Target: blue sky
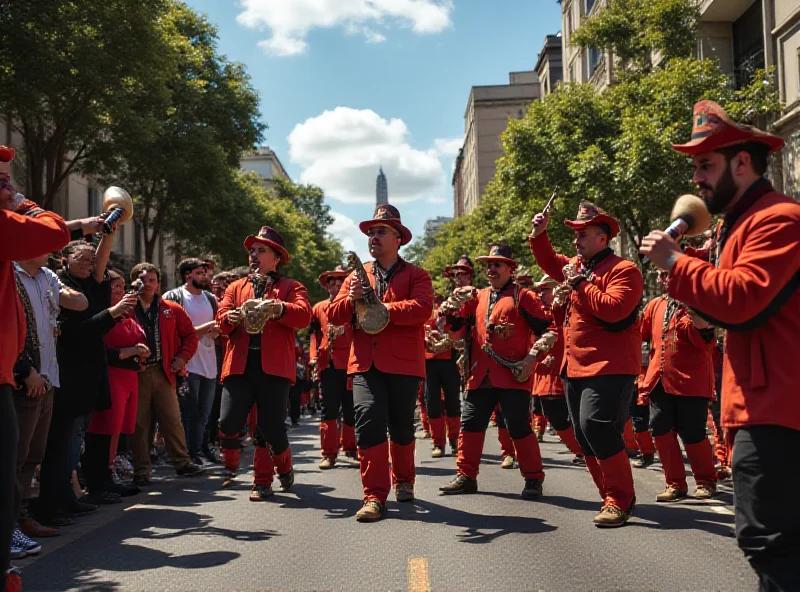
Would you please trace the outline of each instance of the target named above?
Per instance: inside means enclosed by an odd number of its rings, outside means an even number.
[[[202,12],[219,28],[220,51],[233,60],[245,63],[261,98],[262,117],[269,126],[264,143],[274,149],[293,180],[321,185],[337,220],[332,230],[347,247],[365,253],[366,239],[357,230],[357,222],[372,217],[377,171],[381,164],[388,177],[390,201],[399,207],[404,221],[415,236],[421,234],[425,219],[453,213],[453,197],[450,183],[454,157],[463,140],[465,110],[471,86],[508,83],[508,72],[533,69],[546,35],[560,30],[560,7],[556,0],[284,0],[188,0],[189,5]]]

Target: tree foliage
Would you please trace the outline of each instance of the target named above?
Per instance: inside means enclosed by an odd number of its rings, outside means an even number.
[[[556,92],[531,105],[523,119],[511,119],[502,139],[505,155],[497,161],[497,171],[475,211],[442,228],[422,264],[436,276],[462,252],[480,256],[493,241],[508,241],[520,262],[534,270],[526,240],[532,215],[541,210],[556,185],[560,193],[553,207],[549,235],[558,251],[572,252],[572,233],[559,222],[575,216],[579,201],[591,200],[620,220],[624,253],[635,259],[639,241],[653,228],[664,227],[676,197],[693,191],[690,160],[673,149],[671,144],[685,142],[691,134],[693,104],[702,99],[716,100],[737,120],[751,124],[781,108],[770,72],[758,71],[748,86],[737,90],[715,60],[697,60],[692,54],[695,36],[687,37],[692,43],[678,42],[671,37],[696,30],[696,6],[692,0],[615,0],[578,30],[572,39],[596,47],[615,47],[617,83],[600,93],[590,84],[560,85]],[[660,62],[650,62],[655,51],[661,54]]]

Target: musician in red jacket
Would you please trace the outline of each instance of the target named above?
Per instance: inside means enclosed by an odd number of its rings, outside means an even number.
[[[322,459],[319,465],[320,469],[326,470],[334,467],[340,447],[348,458],[356,461],[357,455],[354,425],[355,419],[354,414],[352,389],[348,387],[347,367],[353,335],[352,324],[334,325],[328,321],[328,310],[348,274],[340,265],[336,270],[325,272],[319,276],[319,281],[329,293],[329,298],[315,304],[312,310],[310,345],[310,364],[316,377],[320,384],[322,411],[322,417],[320,423],[320,439]],[[337,424],[341,412],[342,419],[341,436]]]
[[[678,301],[666,295],[647,302],[642,316],[641,331],[643,341],[651,343],[649,364],[641,389],[650,399],[650,429],[655,441],[666,480],[666,490],[656,497],[657,502],[672,502],[686,497],[688,493],[683,457],[676,436],[680,436],[694,475],[696,484],[695,499],[710,499],[716,491],[716,476],[711,445],[706,435],[706,423],[714,386],[711,353],[715,341],[713,327]]]
[[[278,265],[291,261],[282,236],[276,229],[264,225],[257,235],[249,235],[243,243],[249,254],[251,274],[232,283],[226,290],[217,312],[217,321],[221,334],[228,336],[221,376],[223,387],[219,425],[220,440],[226,475],[222,485],[226,487],[232,484],[239,466],[240,449],[239,440],[251,408],[256,405],[258,426],[254,436],[254,482],[250,495],[250,501],[263,501],[274,495],[272,484],[276,470],[283,491],[287,491],[294,483],[291,452],[285,425],[290,386],[296,381],[295,330],[307,327],[312,319],[306,289],[302,284],[279,274]],[[241,308],[249,300],[259,301],[259,310],[244,313]]]
[[[449,320],[454,331],[461,329],[459,320],[475,316],[476,323],[471,344],[472,365],[462,415],[462,428],[459,441],[456,478],[438,489],[445,495],[473,493],[477,492],[477,478],[487,425],[495,406],[499,403],[513,443],[519,468],[525,481],[522,496],[525,500],[541,497],[544,474],[539,446],[529,421],[532,374],[537,354],[548,338],[556,339],[553,333],[531,346],[533,334],[538,338],[546,332],[550,322],[533,292],[515,285],[512,275],[517,266],[509,246],[496,244],[491,247],[489,255],[477,259],[488,264],[486,274],[491,286],[478,291],[476,297],[466,302]]]
[[[13,397],[13,390],[16,383],[13,371],[15,363],[25,343],[26,329],[25,313],[17,291],[13,265],[14,260],[27,260],[62,248],[69,242],[70,232],[64,220],[48,211],[34,218],[10,211],[16,191],[10,181],[10,164],[14,157],[13,149],[0,145],[0,325],[4,335],[0,342],[0,589],[22,589],[18,572],[8,573],[11,542],[16,523],[18,506],[15,500],[17,484],[16,473],[16,462],[18,438],[18,428]]]
[[[348,277],[328,310],[328,321],[338,325],[353,323],[354,333],[347,373],[352,376],[356,426],[356,439],[359,452],[364,504],[356,515],[357,520],[367,522],[379,520],[384,513],[391,482],[395,485],[396,500],[401,502],[414,500],[415,458],[414,414],[420,382],[425,375],[424,326],[430,316],[433,305],[433,290],[428,272],[399,258],[398,248],[411,240],[411,233],[402,223],[398,210],[392,205],[381,205],[376,208],[373,219],[361,222],[359,227],[369,238],[369,250],[375,261],[364,265],[364,274],[358,269]],[[388,312],[389,323],[376,334],[369,334],[357,324],[356,305],[370,289]],[[387,427],[391,443],[387,443]],[[391,474],[388,466],[391,454]]]
[[[574,230],[577,256],[570,258],[554,252],[546,232],[550,214],[538,214],[534,217],[530,243],[533,254],[542,269],[561,284],[559,290],[565,291],[565,320],[563,325],[565,349],[561,372],[566,375],[567,402],[576,436],[584,452],[585,462],[605,503],[593,520],[597,527],[619,527],[626,523],[635,502],[633,478],[622,435],[641,362],[641,336],[636,322],[643,289],[643,279],[637,265],[614,254],[608,243],[620,230],[618,222],[589,202],[582,202],[575,221],[566,220],[565,224]]]
[[[737,541],[760,579],[761,590],[779,591],[800,590],[800,506],[794,496],[800,487],[800,472],[786,469],[786,452],[800,450],[800,398],[798,394],[800,336],[800,204],[775,190],[765,176],[770,155],[784,145],[782,138],[733,122],[719,105],[709,100],[695,104],[691,141],[673,147],[691,157],[695,168],[693,179],[711,214],[725,214],[712,263],[684,254],[677,243],[664,232],[654,231],[643,240],[641,251],[658,267],[669,272],[668,293],[714,325],[726,329],[722,382],[722,426],[734,432],[733,463]]]

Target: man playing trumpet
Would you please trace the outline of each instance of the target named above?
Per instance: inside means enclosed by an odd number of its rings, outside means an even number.
[[[394,483],[397,502],[413,501],[415,476],[414,455],[415,444],[414,414],[420,381],[425,375],[424,340],[424,324],[430,317],[433,304],[432,283],[428,272],[399,258],[399,247],[411,241],[411,233],[402,223],[398,210],[392,205],[379,205],[372,219],[359,223],[360,230],[369,237],[369,252],[376,260],[351,273],[328,309],[329,322],[339,325],[351,323],[355,327],[347,373],[353,377],[356,439],[359,453],[364,505],[355,516],[359,522],[374,522],[381,518],[385,510],[390,484]],[[383,328],[365,327],[363,321],[370,315],[370,311],[364,312],[365,295],[370,293],[370,300],[388,313],[388,323]],[[388,465],[391,454],[391,473]],[[387,442],[387,428],[391,443]]]
[[[539,266],[560,284],[555,298],[565,303],[565,319],[563,325],[565,348],[561,370],[566,376],[567,404],[576,437],[584,452],[586,464],[605,503],[594,521],[598,527],[618,527],[626,523],[635,501],[632,472],[621,433],[629,413],[629,406],[641,363],[641,336],[636,322],[643,289],[643,278],[636,264],[616,256],[609,246],[609,241],[620,232],[618,222],[589,202],[582,202],[579,207],[578,218],[564,223],[574,230],[577,257],[570,258],[554,252],[546,232],[550,214],[537,214],[533,220],[533,229],[529,237],[532,251]]]
[[[456,478],[439,488],[443,495],[477,493],[477,478],[487,425],[495,406],[499,403],[514,446],[519,467],[525,481],[522,498],[533,499],[541,497],[544,474],[539,446],[529,422],[529,411],[533,369],[541,342],[537,341],[532,348],[532,333],[541,338],[550,324],[538,299],[528,290],[514,285],[512,274],[517,265],[508,245],[493,245],[488,256],[477,258],[488,264],[487,276],[492,286],[478,291],[476,297],[468,301],[448,319],[454,331],[460,330],[464,319],[474,315],[476,323],[471,345],[472,365],[462,415],[462,425],[458,448]]]
[[[280,232],[265,225],[258,234],[247,237],[243,245],[250,255],[251,273],[248,277],[233,282],[226,290],[217,313],[217,321],[221,334],[229,336],[222,368],[223,389],[219,424],[221,446],[227,477],[222,486],[231,485],[239,464],[240,449],[239,440],[249,413],[254,403],[257,409],[258,425],[255,435],[254,482],[250,496],[250,501],[262,501],[273,495],[272,482],[276,470],[283,491],[288,490],[295,480],[285,423],[290,385],[296,380],[295,347],[294,331],[309,326],[311,314],[306,288],[297,281],[280,276],[277,265],[289,262],[290,257]],[[240,308],[250,300],[257,300],[258,308],[251,313],[256,318],[247,318]]]
[[[354,426],[353,391],[348,384],[347,367],[353,335],[352,324],[334,325],[328,321],[328,310],[333,300],[339,292],[348,272],[340,266],[335,270],[322,273],[319,277],[319,282],[329,292],[329,298],[315,304],[312,310],[310,354],[310,363],[321,392],[322,416],[320,423],[320,440],[322,455],[320,469],[326,470],[334,467],[340,447],[348,458],[355,460],[357,456]],[[339,435],[337,424],[341,409],[342,418],[341,437]]]

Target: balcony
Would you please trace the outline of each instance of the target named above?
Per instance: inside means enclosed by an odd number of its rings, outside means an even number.
[[[700,8],[701,20],[707,22],[733,22],[744,14],[747,9],[754,4],[757,0],[702,0]]]

